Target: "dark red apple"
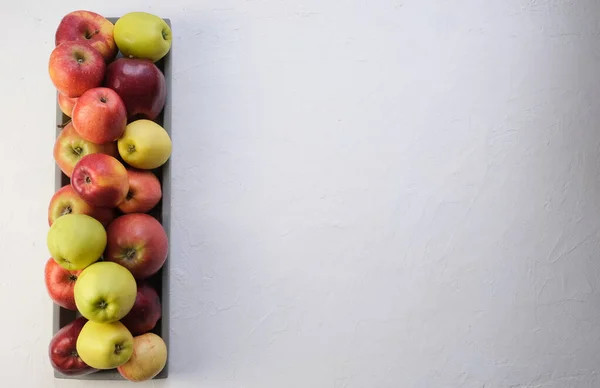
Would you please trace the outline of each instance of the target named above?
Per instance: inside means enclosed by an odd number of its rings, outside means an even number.
[[[46,263],[45,268],[45,283],[48,294],[54,303],[66,309],[74,311],[77,310],[74,299],[74,286],[78,276],[81,271],[70,271],[64,268],[60,265],[51,257]]]
[[[151,171],[147,170],[140,170],[132,168],[127,168],[129,185],[129,190],[125,200],[117,207],[124,213],[147,213],[157,205],[162,196],[162,191],[160,182],[156,175]]]
[[[86,375],[98,371],[91,367],[81,360],[77,352],[76,347],[77,339],[81,330],[87,321],[85,317],[79,317],[62,328],[54,335],[49,344],[49,354],[50,362],[53,368],[63,374],[69,376],[77,376]]]
[[[137,280],[146,279],[160,270],[167,258],[169,245],[166,233],[162,225],[153,217],[144,213],[132,213],[117,217],[107,228],[107,245],[104,256],[104,260],[116,262],[129,270]]]
[[[121,319],[121,322],[129,329],[133,336],[140,335],[153,330],[161,316],[161,302],[158,294],[155,289],[145,282],[138,282],[136,299],[133,307],[125,317]]]
[[[124,102],[127,110],[128,118],[131,121],[142,118],[154,120],[158,117],[164,106],[166,101],[166,83],[164,75],[156,65],[151,60],[128,58],[123,57],[115,60],[108,65],[106,71],[103,85],[117,92]]]

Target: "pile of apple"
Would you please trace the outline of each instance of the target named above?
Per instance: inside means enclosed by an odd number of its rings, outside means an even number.
[[[48,209],[47,245],[51,256],[45,266],[46,289],[53,302],[65,309],[72,310],[77,317],[54,335],[49,344],[50,363],[58,372],[73,376],[94,373],[100,370],[115,369],[126,379],[136,381],[152,379],[166,366],[167,348],[163,338],[152,332],[161,317],[161,300],[150,279],[158,275],[167,258],[169,247],[168,237],[162,225],[151,213],[161,201],[163,193],[157,172],[170,159],[172,144],[169,135],[158,122],[166,101],[166,79],[157,64],[171,49],[171,31],[164,19],[150,13],[132,12],[124,15],[114,23],[94,12],[79,9],[64,16],[58,26],[48,68],[50,79],[57,90],[60,110],[71,119],[63,126],[54,146],[54,158],[60,169],[70,180],[52,196]]]

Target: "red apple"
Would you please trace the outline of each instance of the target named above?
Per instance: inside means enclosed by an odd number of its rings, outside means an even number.
[[[169,246],[166,232],[160,223],[153,217],[144,213],[132,213],[117,217],[107,228],[107,245],[103,259],[115,262],[129,269],[136,279],[140,280],[145,279],[158,272],[166,260]]]
[[[71,121],[64,127],[55,142],[53,153],[54,159],[61,170],[67,177],[71,177],[74,168],[78,161],[84,156],[89,154],[100,153],[107,154],[116,157],[118,154],[117,142],[109,143],[101,145],[95,144],[85,140],[75,131]]]
[[[48,350],[49,354],[50,362],[53,368],[63,374],[69,376],[78,376],[85,375],[96,372],[97,370],[89,366],[81,360],[77,352],[76,347],[77,339],[81,330],[87,321],[85,317],[79,317],[74,320],[59,330],[52,338],[49,344]]]
[[[86,214],[98,220],[106,227],[115,217],[115,212],[113,208],[105,208],[95,207],[89,204],[80,197],[75,191],[71,185],[66,185],[55,192],[51,199],[48,209],[48,219],[49,227],[59,217],[68,214]]]
[[[164,75],[156,65],[150,60],[127,58],[122,57],[117,59],[108,65],[105,76],[104,85],[116,91],[124,101],[130,121],[141,118],[145,118],[150,120],[154,120],[158,117],[164,106],[166,101],[166,83]]]
[[[71,184],[76,192],[83,200],[92,205],[98,207],[106,207],[113,208],[119,205],[125,198],[129,188],[127,171],[123,164],[115,158],[109,155],[98,153],[87,155],[81,158],[74,168],[71,179]]]
[[[158,294],[155,289],[145,282],[138,282],[136,299],[133,307],[130,311],[121,321],[130,331],[135,336],[143,334],[152,330],[161,317],[161,302]]]
[[[70,271],[64,268],[60,265],[51,257],[46,263],[45,268],[45,283],[48,294],[54,303],[66,309],[75,311],[77,310],[74,299],[74,286],[78,276],[81,271]]]
[[[116,92],[110,88],[100,87],[87,90],[79,97],[73,109],[72,116],[72,120],[73,126],[77,132],[83,139],[96,144],[104,144],[117,141],[123,133],[127,124],[127,114],[125,106],[122,100]]]
[[[141,170],[132,168],[128,168],[129,191],[124,201],[117,207],[124,213],[147,213],[157,205],[162,196],[162,191],[160,182],[154,173],[148,170]]]
[[[106,18],[94,12],[83,10],[76,10],[65,15],[61,20],[55,33],[55,45],[57,46],[67,41],[72,41],[87,42],[93,47],[102,55],[106,62],[112,61],[116,56],[118,49],[113,37],[113,31],[114,25]]]
[[[71,117],[72,117],[72,114],[73,108],[78,99],[77,97],[73,98],[68,97],[62,94],[63,93],[58,93],[58,104],[61,110],[66,116]]]
[[[87,90],[101,85],[105,73],[106,67],[104,59],[100,53],[86,42],[71,41],[67,41],[54,48],[50,56],[48,67],[50,78],[53,84],[59,92],[70,98],[79,97]]]

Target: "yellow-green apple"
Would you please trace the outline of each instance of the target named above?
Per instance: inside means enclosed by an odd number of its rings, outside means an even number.
[[[73,109],[74,106],[77,101],[78,97],[70,98],[59,92],[58,94],[58,98],[57,99],[59,107],[64,114],[69,117],[72,117],[72,113]]]
[[[69,271],[58,264],[53,258],[49,258],[46,263],[45,268],[45,285],[49,296],[54,303],[66,309],[75,311],[76,307],[74,299],[74,288],[75,282],[80,271]]]
[[[145,12],[131,12],[122,16],[116,21],[113,32],[115,41],[119,50],[122,52],[124,57],[148,59],[154,62],[158,61],[166,55],[170,49],[172,40],[172,34],[171,29],[167,23],[161,18],[156,15]]]
[[[101,87],[97,87],[88,90],[79,97],[73,109],[72,116],[72,120],[73,126],[77,132],[83,139],[96,144],[104,144],[114,142],[122,135],[127,124],[127,113],[123,101],[115,91],[109,88]]]
[[[48,219],[49,227],[59,217],[68,214],[86,214],[100,221],[104,227],[107,227],[110,222],[115,218],[115,212],[114,208],[102,208],[93,206],[84,201],[75,191],[72,186],[68,184],[57,190],[51,199],[48,209]]]
[[[50,362],[53,368],[62,374],[68,376],[78,376],[87,375],[95,372],[98,370],[88,365],[80,358],[76,348],[77,340],[81,331],[87,320],[83,317],[78,317],[57,331],[53,336],[49,343],[48,350]]]
[[[146,333],[133,338],[133,353],[127,362],[116,368],[121,376],[130,381],[139,382],[150,380],[157,376],[165,367],[167,360],[167,348],[166,344],[162,338],[156,334],[152,333]]]
[[[94,368],[101,370],[116,368],[129,360],[133,352],[133,336],[121,322],[117,321],[109,323],[99,323],[88,320],[83,327],[77,339],[76,345],[76,349],[81,359],[87,364]]]
[[[96,153],[102,153],[116,157],[118,156],[117,141],[100,145],[92,143],[83,139],[75,130],[71,120],[60,132],[55,141],[53,152],[54,159],[61,170],[67,177],[71,177],[74,168],[77,163],[83,156]]]
[[[64,268],[71,271],[83,269],[96,261],[101,257],[106,246],[107,236],[105,228],[99,221],[88,215],[84,214],[67,214],[56,219],[50,227],[47,236],[47,247],[53,259]]]
[[[78,195],[85,201],[93,206],[102,207],[117,207],[126,197],[129,187],[127,171],[124,165],[118,160],[110,155],[98,153],[86,155],[80,159],[73,170],[71,180],[71,184]]]
[[[50,55],[48,66],[49,75],[52,82],[56,89],[67,97],[79,97],[88,89],[99,86],[102,84],[106,69],[106,65],[104,59],[100,53],[86,42],[72,41],[66,41],[53,49]]]
[[[153,330],[162,314],[161,302],[158,294],[154,288],[147,282],[138,282],[136,299],[134,305],[130,311],[121,321],[129,330],[134,336],[143,334]]]
[[[126,163],[135,168],[142,169],[154,169],[160,167],[169,159],[172,149],[172,143],[168,134],[164,128],[155,122],[147,119],[140,119],[129,123],[126,128],[121,138],[117,141],[119,153],[121,157]]]
[[[114,262],[99,261],[85,268],[79,275],[74,287],[74,299],[78,311],[89,320],[100,323],[106,323],[118,321],[129,313],[135,302],[137,290],[137,285],[135,279],[128,269]]]
[[[119,204],[118,209],[124,213],[147,213],[157,205],[162,197],[162,191],[160,182],[156,175],[151,171],[145,170],[140,170],[132,168],[127,168],[128,173],[129,189],[128,193],[124,201]]]
[[[114,40],[113,35],[114,26],[110,21],[100,14],[86,10],[76,10],[65,15],[61,20],[55,33],[55,45],[57,46],[62,43],[69,41],[87,42],[99,52],[105,60],[105,62],[109,62],[114,59],[117,53],[118,49]]]
[[[164,75],[161,71],[153,62],[149,60],[122,58],[118,58],[107,66],[104,82],[104,86],[108,87],[116,91],[124,101],[127,110],[129,122],[138,118],[146,118],[154,121],[158,117],[165,105],[167,89]]]
[[[105,260],[117,263],[130,270],[135,278],[139,280],[145,279],[157,273],[166,261],[169,247],[168,238],[162,225],[153,217],[144,213],[132,213],[117,217],[107,228],[107,244],[104,256]]]

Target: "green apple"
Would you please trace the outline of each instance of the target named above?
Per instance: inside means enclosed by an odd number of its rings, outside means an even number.
[[[89,321],[82,327],[76,342],[76,350],[81,360],[91,367],[98,369],[111,369],[116,368],[125,363],[130,359],[133,353],[133,337],[129,330],[119,321],[108,323],[101,323]]]
[[[64,268],[71,271],[76,270],[82,270],[99,259],[103,253],[107,243],[107,237],[106,232],[102,224],[94,218],[88,215],[71,213],[62,216],[56,219],[52,224],[47,235],[47,246],[51,255],[56,262]]]
[[[123,134],[117,143],[119,153],[122,159],[129,165],[135,168],[142,169],[154,169],[163,165],[170,157],[172,150],[172,142],[169,135],[164,128],[152,120],[144,119],[138,119],[128,124]]]
[[[134,305],[137,293],[137,287],[135,279],[128,269],[114,262],[102,261],[93,264],[87,267],[79,274],[74,287],[74,297],[76,306],[83,317],[98,323],[107,323],[117,321],[127,315]]]
[[[114,40],[124,57],[146,59],[156,62],[165,56],[171,48],[172,36],[171,30],[168,24],[161,18],[156,15],[145,12],[130,12],[119,18],[115,24],[113,31]]]

